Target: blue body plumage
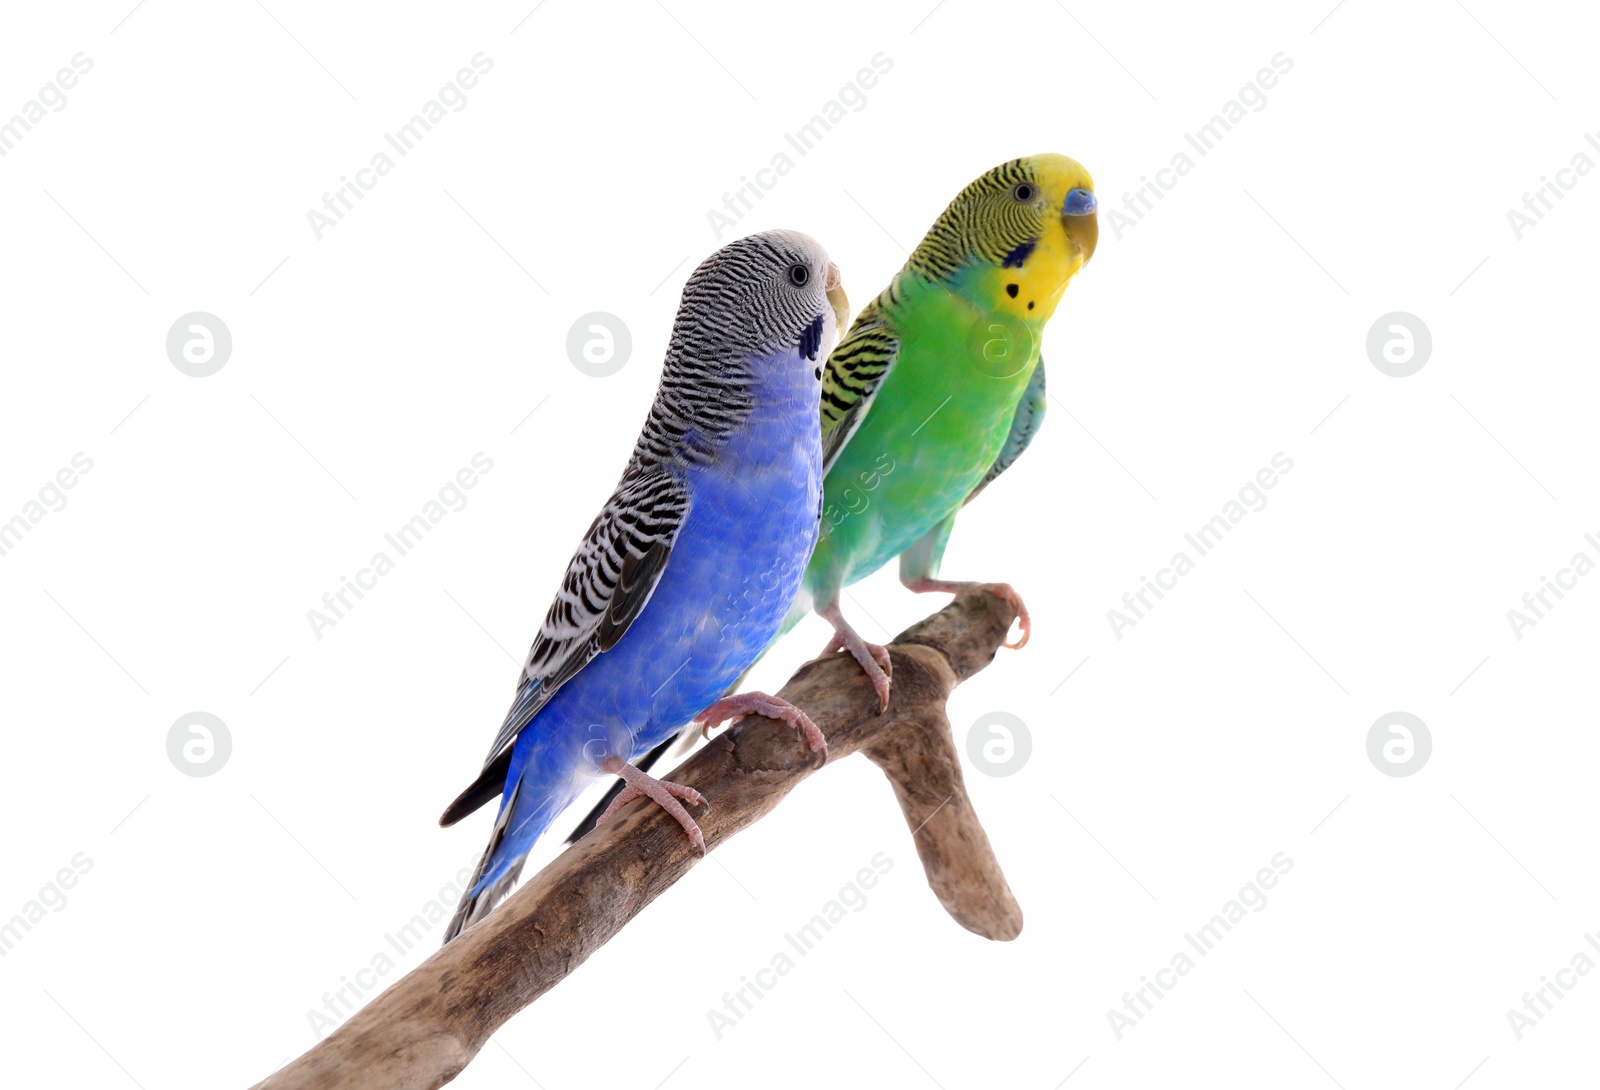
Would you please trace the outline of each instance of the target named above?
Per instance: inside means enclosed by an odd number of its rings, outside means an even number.
[[[793,232],[767,232],[727,246],[701,265],[685,288],[660,391],[624,477],[577,553],[533,649],[515,701],[479,781],[445,815],[447,825],[486,799],[482,791],[505,771],[493,836],[445,941],[486,913],[515,881],[523,859],[543,832],[594,778],[643,755],[717,701],[760,654],[779,629],[817,539],[822,485],[818,360],[837,328],[830,296],[838,275],[817,243]]]
[[[502,806],[518,796],[506,833],[477,890],[499,879],[511,860],[524,856],[541,833],[600,772],[595,754],[612,753],[632,761],[670,736],[722,695],[765,648],[782,622],[816,540],[821,482],[820,431],[810,426],[817,413],[817,383],[792,349],[785,358],[760,362],[775,374],[805,378],[808,389],[765,390],[749,420],[729,438],[713,465],[690,467],[684,477],[691,504],[669,562],[648,604],[614,648],[563,686],[517,739]]]

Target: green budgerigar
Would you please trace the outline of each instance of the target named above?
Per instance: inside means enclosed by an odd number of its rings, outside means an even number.
[[[1008,584],[939,579],[940,560],[960,509],[1019,456],[1040,425],[1045,405],[1040,339],[1069,282],[1094,253],[1098,232],[1092,177],[1079,163],[1059,154],[1019,158],[990,170],[960,191],[885,290],[865,306],[826,364],[821,406],[825,481],[822,533],[791,617],[813,608],[836,629],[828,650],[848,649],[867,672],[886,708],[890,684],[887,651],[864,640],[843,617],[838,603],[842,589],[899,556],[901,582],[914,592],[997,593],[1015,604],[1023,645],[1031,624],[1022,600]]]

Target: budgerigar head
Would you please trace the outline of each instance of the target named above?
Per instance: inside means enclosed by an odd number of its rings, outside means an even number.
[[[1082,165],[1064,155],[1047,153],[1013,160],[988,171],[963,189],[939,218],[909,260],[907,267],[932,278],[998,294],[991,301],[998,310],[1041,321],[1051,315],[1069,280],[1092,258],[1098,238],[1097,205],[1091,176]]]
[[[673,346],[693,357],[709,360],[787,359],[789,351],[797,349],[806,366],[820,373],[821,363],[849,316],[839,273],[820,243],[799,231],[773,230],[747,236],[723,247],[702,263],[688,279],[673,334]]]

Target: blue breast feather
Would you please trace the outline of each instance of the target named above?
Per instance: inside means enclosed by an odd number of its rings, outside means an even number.
[[[486,888],[520,857],[593,778],[599,760],[612,754],[632,761],[667,738],[726,691],[775,637],[797,589],[818,533],[821,469],[817,384],[811,370],[790,350],[789,360],[761,368],[788,389],[757,389],[756,407],[707,465],[691,465],[683,471],[692,503],[661,579],[644,610],[614,647],[591,662],[559,690],[523,730],[514,749],[502,805],[516,800],[506,834],[477,887]]]

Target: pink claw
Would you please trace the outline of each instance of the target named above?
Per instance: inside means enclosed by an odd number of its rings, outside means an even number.
[[[1021,649],[1027,644],[1031,635],[1031,617],[1019,593],[1009,583],[986,583],[966,581],[949,581],[933,579],[920,579],[905,585],[915,593],[939,592],[952,594],[958,598],[977,592],[990,593],[1004,600],[1015,609],[1021,637],[1015,642],[1007,642],[1002,645],[1009,649]]]
[[[602,771],[620,776],[627,784],[597,820],[596,825],[602,825],[621,807],[641,797],[649,797],[664,809],[682,826],[696,850],[703,856],[706,852],[704,837],[697,824],[678,800],[682,799],[698,806],[707,806],[706,800],[699,792],[687,786],[655,778],[617,757],[611,757],[601,763]]]
[[[868,642],[848,627],[837,631],[823,650],[822,655],[831,654],[842,649],[848,650],[866,673],[880,700],[880,713],[887,709],[892,681],[892,661],[886,647]]]
[[[709,729],[728,720],[752,714],[783,721],[800,731],[812,751],[822,756],[825,762],[827,755],[827,744],[824,734],[803,710],[785,700],[758,691],[721,698],[695,718],[695,722],[700,724],[703,736],[709,736]]]
[[[888,649],[864,640],[844,618],[836,598],[817,610],[818,614],[832,625],[835,633],[821,654],[828,655],[842,649],[848,650],[867,675],[880,700],[880,714],[888,708],[892,674],[892,661]]]

